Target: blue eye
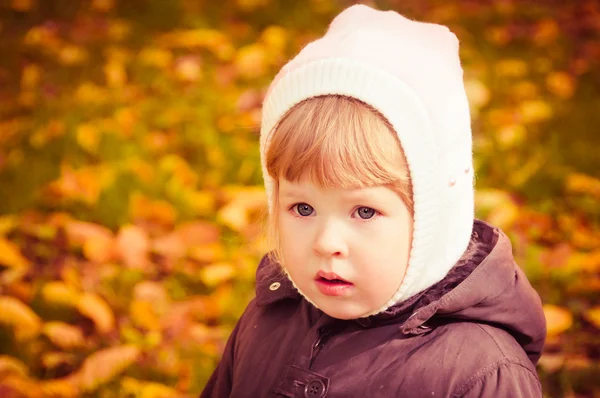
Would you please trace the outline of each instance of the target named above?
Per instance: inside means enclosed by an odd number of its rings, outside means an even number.
[[[301,216],[305,217],[309,216],[313,213],[314,209],[309,205],[305,203],[300,203],[295,205],[294,206],[294,207],[297,213]]]
[[[370,219],[376,214],[376,210],[373,209],[368,207],[361,207],[356,210],[358,214],[358,216],[362,219]]]

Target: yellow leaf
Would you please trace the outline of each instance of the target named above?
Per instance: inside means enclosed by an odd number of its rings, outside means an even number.
[[[4,216],[0,216],[0,236],[4,236],[10,232],[18,225],[18,221],[16,216],[12,215],[6,215]]]
[[[284,50],[288,41],[288,33],[283,27],[279,26],[268,26],[261,34],[261,41],[267,45],[271,49],[277,52],[280,52]]]
[[[21,361],[17,359],[10,356],[4,355],[0,355],[0,379],[6,375],[6,374],[13,373],[23,377],[27,377],[28,371],[27,365]]]
[[[42,364],[47,371],[52,370],[60,366],[67,365],[72,365],[76,360],[75,354],[71,354],[62,352],[46,352],[42,354],[41,360]]]
[[[79,387],[86,392],[91,392],[95,390],[100,386],[111,381],[136,361],[141,352],[138,347],[127,345],[110,348],[98,351],[87,357],[82,366],[73,377]]]
[[[579,173],[572,173],[567,176],[566,183],[566,187],[569,192],[580,194],[588,194],[597,199],[600,199],[600,179],[585,174]]]
[[[242,203],[238,202],[234,202],[223,207],[219,210],[218,216],[218,220],[230,228],[234,230],[239,232],[249,225],[250,220],[246,210]]]
[[[67,350],[73,348],[81,347],[85,344],[85,340],[82,331],[76,327],[63,322],[54,321],[52,322],[47,322],[42,329],[42,333],[48,337],[52,343],[59,347]]]
[[[467,96],[471,105],[476,108],[480,108],[488,104],[491,98],[491,93],[489,89],[481,80],[475,79],[471,79],[466,81],[465,82],[465,88]]]
[[[14,330],[17,340],[22,341],[28,340],[34,338],[39,334],[41,326],[41,319],[29,307],[19,300],[9,296],[0,296],[0,324],[6,325],[10,327]]]
[[[119,256],[127,267],[135,269],[143,269],[147,267],[150,261],[149,256],[150,244],[148,234],[140,227],[132,225],[126,225],[121,228],[118,234],[116,248]]]
[[[600,329],[600,306],[595,306],[585,312],[585,318],[591,323],[598,329]]]
[[[71,66],[74,65],[79,65],[83,63],[88,59],[88,55],[85,49],[81,47],[72,45],[67,45],[60,51],[59,56],[59,62],[65,65]]]
[[[527,132],[523,125],[514,124],[510,125],[506,125],[500,128],[498,132],[497,139],[498,144],[501,148],[506,149],[520,145],[526,137]]]
[[[259,44],[250,44],[238,50],[234,63],[239,74],[248,79],[254,79],[266,75],[268,68],[268,64],[267,55],[264,47]]]
[[[43,393],[43,397],[70,398],[80,397],[79,391],[72,378],[63,378],[61,379],[52,379],[47,381],[43,381],[40,383],[40,387]]]
[[[109,262],[115,257],[116,249],[116,244],[115,240],[111,236],[110,238],[98,236],[90,239],[85,242],[83,246],[83,252],[84,256],[93,262],[101,264]]]
[[[197,261],[208,263],[214,262],[222,260],[225,256],[225,251],[223,245],[216,243],[212,244],[200,245],[190,248],[189,253],[188,252],[189,257]]]
[[[104,67],[105,78],[108,86],[117,87],[122,87],[126,83],[127,77],[126,71],[124,66],[122,63],[115,61],[109,61]]]
[[[45,284],[42,288],[41,295],[43,302],[48,304],[69,307],[75,307],[80,298],[80,294],[77,290],[61,281],[52,281]]]
[[[130,377],[124,377],[121,382],[121,387],[123,396],[143,398],[175,398],[183,395],[178,391],[165,385],[158,383],[138,380]]]
[[[136,192],[131,195],[129,206],[129,213],[132,219],[136,221],[143,221],[157,223],[163,226],[171,226],[174,224],[177,217],[177,213],[171,204],[166,201],[160,200],[152,200]]]
[[[97,85],[91,82],[82,82],[78,87],[75,92],[74,97],[76,101],[84,105],[92,104],[99,105],[105,103],[109,99],[109,95],[107,89],[103,87]]]
[[[496,62],[495,67],[496,74],[502,77],[522,77],[528,73],[528,64],[524,61],[520,59],[503,59]]]
[[[476,192],[475,201],[477,210],[481,213],[481,216],[491,223],[498,226],[503,229],[509,229],[519,217],[519,209],[517,205],[508,193],[500,190],[492,189],[481,189]]]
[[[135,325],[148,330],[156,330],[160,329],[160,320],[156,313],[156,309],[151,302],[138,300],[133,300],[130,305],[130,312],[131,318]]]
[[[115,326],[115,322],[114,315],[110,307],[103,298],[93,293],[84,293],[77,302],[77,308],[81,314],[91,319],[100,333],[106,333],[112,331]]]
[[[90,153],[95,154],[97,151],[100,140],[100,133],[97,128],[90,124],[83,124],[78,126],[76,132],[76,138],[79,145],[84,149]]]
[[[176,77],[181,80],[187,82],[197,82],[202,79],[203,75],[202,64],[201,66],[200,58],[192,56],[186,56],[178,59],[175,64],[174,72]]]
[[[573,322],[573,318],[571,313],[565,308],[549,304],[545,304],[543,308],[547,323],[547,334],[549,337],[556,336],[560,335],[571,327]]]
[[[153,47],[147,47],[142,50],[139,55],[141,62],[146,65],[152,66],[163,69],[168,67],[171,64],[173,56],[171,52],[167,50],[159,48]]]
[[[217,263],[204,267],[200,272],[200,278],[207,286],[211,287],[216,286],[226,281],[231,279],[236,273],[235,269],[232,264],[226,263]]]
[[[547,120],[552,116],[552,109],[550,105],[546,102],[542,100],[532,100],[530,101],[526,101],[521,103],[520,108],[521,118],[524,123],[535,123]]]
[[[21,255],[19,248],[11,242],[5,239],[0,237],[0,266],[3,266],[13,268],[25,268],[29,265],[29,261]]]
[[[168,303],[169,299],[166,289],[161,283],[152,281],[143,281],[136,284],[133,290],[133,295],[135,300],[139,300],[146,301],[152,303],[158,307],[158,308],[163,307]]]

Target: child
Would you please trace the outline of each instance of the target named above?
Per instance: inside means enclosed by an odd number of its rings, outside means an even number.
[[[250,303],[232,333],[220,362],[201,397],[542,397],[535,366],[541,354],[545,336],[545,322],[539,298],[513,260],[509,239],[498,229],[475,219],[469,107],[463,85],[457,38],[443,26],[412,21],[394,12],[381,12],[362,5],[350,7],[335,18],[325,36],[307,46],[279,72],[264,101],[261,137],[261,155],[275,249],[258,266],[256,298]]]

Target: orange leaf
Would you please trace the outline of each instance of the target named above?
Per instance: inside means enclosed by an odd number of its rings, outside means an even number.
[[[52,281],[47,283],[42,287],[41,294],[42,299],[46,304],[70,307],[74,307],[79,300],[80,294],[77,290],[61,281]]]
[[[230,279],[234,276],[236,272],[235,268],[231,264],[227,263],[217,263],[204,267],[200,272],[200,278],[206,285],[211,287],[216,286]]]
[[[29,307],[19,300],[9,296],[0,296],[0,324],[3,324],[12,327],[15,332],[16,338],[21,341],[28,340],[34,338],[39,334],[41,326],[41,320],[36,313],[32,311]]]
[[[88,222],[76,221],[71,221],[66,223],[65,229],[68,238],[70,242],[80,245],[83,245],[87,241],[91,239],[109,239],[113,237],[112,232],[107,228],[100,225]]]
[[[591,323],[598,329],[600,329],[600,306],[596,306],[586,311],[584,315],[587,320]]]
[[[40,387],[43,392],[43,396],[46,397],[74,398],[80,396],[79,392],[76,386],[71,378],[63,378],[61,379],[53,379],[46,381],[40,382]]]
[[[160,320],[157,315],[156,310],[152,303],[147,301],[135,300],[130,303],[130,313],[132,321],[135,325],[148,330],[156,330],[160,329]]]
[[[110,348],[98,351],[87,357],[81,368],[73,377],[77,384],[83,391],[90,392],[94,391],[101,385],[111,381],[135,362],[140,354],[140,349],[134,346],[125,345]]]
[[[565,308],[549,304],[545,304],[543,308],[547,323],[547,334],[549,337],[553,336],[557,336],[561,334],[571,327],[573,322],[573,317],[571,313]]]
[[[0,265],[6,266],[12,268],[25,268],[29,265],[29,261],[21,255],[19,248],[11,242],[5,239],[0,237]]]
[[[0,355],[0,376],[5,376],[6,374],[13,373],[23,377],[26,377],[28,373],[28,369],[26,364],[19,360],[10,356],[4,355]]]
[[[149,253],[150,245],[148,235],[142,228],[131,225],[123,226],[117,235],[117,252],[127,267],[137,269],[145,269],[149,263]]]
[[[115,323],[114,315],[110,307],[103,298],[93,293],[84,293],[77,302],[77,308],[81,314],[91,319],[100,333],[107,333],[114,329]]]
[[[41,361],[46,371],[55,369],[60,366],[67,365],[72,365],[76,360],[76,355],[62,352],[47,352],[42,354]]]
[[[63,322],[54,321],[56,322],[47,322],[42,329],[42,333],[48,337],[52,343],[59,347],[67,350],[69,349],[83,346],[85,342],[82,331],[76,327]]]

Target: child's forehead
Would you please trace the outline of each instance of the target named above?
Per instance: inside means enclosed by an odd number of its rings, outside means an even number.
[[[284,178],[279,177],[279,192],[281,197],[308,195],[312,193],[329,194],[339,195],[350,199],[376,195],[383,190],[387,190],[390,188],[384,185],[370,186],[344,187],[340,186],[335,186],[327,187],[323,186],[317,182],[312,180],[308,176],[304,176],[297,181],[290,181]]]

